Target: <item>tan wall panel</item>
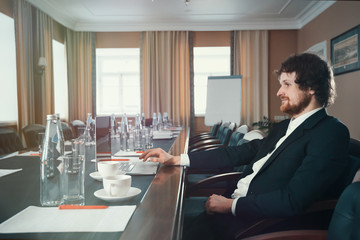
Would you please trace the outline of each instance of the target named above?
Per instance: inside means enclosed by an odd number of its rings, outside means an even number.
[[[360,8],[360,2],[356,1],[342,1],[334,4],[327,10],[304,27],[299,31],[298,42],[298,48],[299,52],[303,52],[315,44],[327,40],[327,54],[329,60],[330,58],[330,43],[331,39],[339,35],[356,26],[360,23],[360,16],[359,12]],[[334,105],[328,108],[329,114],[338,118],[346,124],[350,131],[351,137],[358,139],[360,139],[360,113],[357,109],[357,106],[360,101],[360,70],[356,71],[335,76],[335,79],[337,87],[337,98]]]
[[[6,15],[12,18],[13,18],[13,3],[14,5],[13,1],[9,0],[1,0],[0,3],[0,12],[1,12]]]
[[[269,85],[269,118],[274,120],[274,116],[281,115],[285,115],[280,110],[280,100],[276,95],[280,85],[279,84],[277,76],[274,71],[280,68],[280,64],[287,58],[291,55],[297,52],[297,30],[280,30],[278,31],[274,30],[269,32],[269,73],[268,77],[269,81],[268,87]]]
[[[194,47],[203,47],[222,46],[230,46],[230,31],[196,31],[198,32],[194,32]]]
[[[55,21],[54,20],[53,29],[54,39],[58,41],[59,42],[64,43],[65,41],[65,27],[57,22]]]
[[[99,48],[139,48],[140,46],[140,32],[97,32],[96,35],[96,47]]]

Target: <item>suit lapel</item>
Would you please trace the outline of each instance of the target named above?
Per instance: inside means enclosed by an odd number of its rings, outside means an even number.
[[[304,135],[304,130],[308,129],[312,129],[318,122],[327,116],[326,110],[322,109],[317,112],[311,116],[307,119],[292,132],[286,139],[276,150],[266,162],[262,167],[259,172],[259,173],[274,161],[277,157],[285,148]],[[285,131],[287,130],[286,128]],[[277,143],[276,141],[275,144]]]

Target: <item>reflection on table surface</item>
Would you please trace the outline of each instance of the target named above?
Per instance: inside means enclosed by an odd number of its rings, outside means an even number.
[[[180,239],[182,227],[182,211],[183,187],[184,174],[183,167],[177,166],[168,167],[166,166],[161,166],[156,176],[133,176],[132,186],[142,189],[142,193],[132,199],[123,202],[115,203],[105,202],[95,197],[93,193],[102,188],[102,183],[91,178],[89,174],[94,171],[94,164],[88,158],[85,169],[85,205],[107,205],[111,206],[120,205],[137,205],[137,208],[129,222],[124,232],[106,232],[78,233],[37,233],[15,234],[0,234],[0,239],[109,239]],[[40,206],[39,197],[39,186],[40,160],[39,156],[14,156],[6,159],[0,160],[0,169],[13,169],[22,168],[22,171],[0,178],[0,223],[4,221],[31,205],[36,206]],[[170,148],[169,153],[177,155],[186,151],[185,143],[189,132],[188,130],[182,130]],[[154,140],[154,147],[168,143],[169,140]]]

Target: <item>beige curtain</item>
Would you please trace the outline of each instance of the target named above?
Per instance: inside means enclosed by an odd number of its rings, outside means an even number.
[[[252,127],[252,123],[261,120],[264,116],[268,116],[268,31],[264,30],[247,30],[243,31],[234,31],[233,36],[233,75],[242,75],[242,93],[241,116],[241,124],[246,124]]]
[[[154,112],[167,112],[173,123],[185,126],[190,126],[190,77],[189,32],[185,31],[162,31],[160,32],[143,32],[141,48],[142,56],[142,107],[146,117],[151,117]]]
[[[88,32],[75,32],[67,28],[66,35],[67,68],[68,70],[68,83],[69,105],[69,122],[78,119],[84,121],[86,120],[87,114],[92,112],[92,33]]]
[[[49,16],[45,14],[40,10],[36,9],[35,44],[36,42],[34,57],[34,62],[36,66],[40,57],[45,57],[47,65],[44,73],[39,72],[41,71],[36,71],[35,78],[35,109],[36,117],[35,115],[36,122],[42,124],[46,124],[46,114],[54,114],[54,98],[53,75],[52,52],[53,26],[53,20]]]
[[[32,20],[32,9],[30,4],[23,0],[14,1],[15,6],[14,9],[15,31],[16,35],[17,81],[18,95],[18,118],[19,130],[31,123],[35,122],[34,80],[33,46]]]

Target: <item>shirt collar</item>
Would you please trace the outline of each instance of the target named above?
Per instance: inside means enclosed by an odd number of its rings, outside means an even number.
[[[308,118],[314,114],[315,113],[324,108],[322,107],[320,107],[301,115],[295,119],[293,118],[290,120],[286,134],[287,135],[288,135],[292,132]]]

